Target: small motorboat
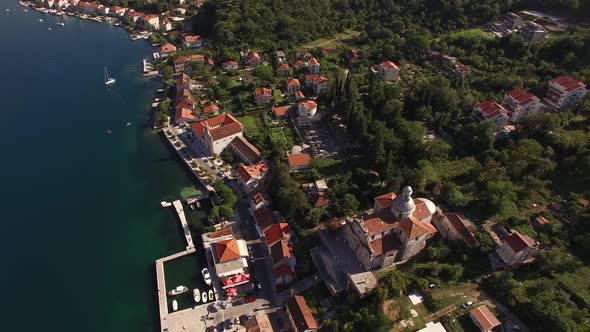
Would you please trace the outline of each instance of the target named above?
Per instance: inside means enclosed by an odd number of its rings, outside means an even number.
[[[24,12],[28,12],[28,10],[26,9],[24,9]]]
[[[175,299],[172,303],[172,306],[174,311],[178,310],[178,303]]]
[[[202,301],[204,303],[208,302],[207,301],[207,292],[205,291],[203,291],[201,295]]]
[[[61,26],[65,26],[65,23],[61,22],[57,23],[56,24],[56,25]]]
[[[169,295],[174,296],[184,293],[188,291],[188,288],[185,286],[180,285],[175,288],[168,293]]]
[[[214,300],[214,295],[213,290],[209,290],[208,295],[208,296],[211,302],[212,301]]]
[[[211,284],[211,277],[208,269],[207,268],[203,268],[205,269],[202,269],[202,273],[205,283],[210,286]]]
[[[7,8],[6,11],[9,12],[11,10]]]
[[[43,22],[43,19],[40,19],[37,21],[42,22]]]
[[[126,126],[130,126],[132,123],[131,122],[127,122],[126,125]]]
[[[197,208],[201,208],[201,205],[199,201],[197,201],[196,204]]]
[[[163,201],[160,203],[161,207],[165,208],[163,207],[169,207],[173,204],[172,203],[165,201]]]
[[[193,291],[193,295],[195,303],[199,303],[201,299],[201,294],[199,290],[200,289],[194,289]]]
[[[53,29],[49,28],[47,29],[50,31]]]
[[[111,133],[112,135],[112,132],[109,128],[108,130],[107,128],[106,133],[110,135]]]

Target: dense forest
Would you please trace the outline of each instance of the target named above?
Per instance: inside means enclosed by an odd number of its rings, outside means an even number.
[[[554,10],[569,16],[582,18],[590,12],[590,0],[533,0],[395,1],[359,0],[293,1],[209,0],[194,19],[195,30],[213,39],[220,58],[242,48],[256,49],[269,54],[280,48],[292,53],[304,43],[351,29],[361,33],[352,46],[359,50],[360,60],[345,73],[341,68],[348,65],[341,56],[323,54],[319,48],[311,51],[322,63],[322,74],[330,78],[331,90],[318,98],[326,114],[342,118],[349,136],[358,146],[371,148],[355,150],[350,158],[333,162],[317,161],[315,170],[293,176],[285,163],[286,147],[275,145],[263,134],[251,138],[272,163],[269,191],[280,211],[293,222],[293,227],[304,237],[307,229],[333,217],[348,216],[370,208],[372,197],[391,191],[398,191],[402,185],[411,184],[417,193],[432,197],[447,209],[463,212],[477,224],[489,219],[537,239],[545,249],[536,263],[524,271],[501,273],[487,279],[481,285],[537,330],[558,331],[587,331],[590,327],[590,299],[586,285],[573,282],[590,259],[590,212],[579,205],[580,198],[590,198],[590,96],[570,111],[526,117],[504,138],[496,137],[491,123],[472,123],[468,115],[474,104],[487,99],[500,101],[506,92],[516,88],[525,88],[543,98],[549,79],[565,74],[590,83],[590,30],[572,27],[540,43],[528,44],[515,35],[497,38],[476,28],[508,12],[526,8]],[[336,331],[389,329],[390,324],[380,313],[380,303],[409,288],[423,288],[427,280],[437,280],[437,284],[473,281],[490,272],[474,264],[494,248],[489,239],[481,238],[482,248],[475,252],[442,244],[432,246],[424,257],[382,280],[375,294],[363,300],[350,299],[353,306],[364,306],[325,323]],[[328,177],[333,205],[328,211],[311,208],[297,182]],[[427,57],[430,49],[456,57],[471,68],[473,73],[468,79],[457,79]],[[396,84],[386,84],[367,78],[370,65],[391,59],[402,66],[402,81]],[[530,219],[540,214],[551,220],[551,226],[541,230],[532,229]],[[558,213],[535,208],[558,202],[565,207]],[[437,139],[425,140],[425,133],[435,133]]]

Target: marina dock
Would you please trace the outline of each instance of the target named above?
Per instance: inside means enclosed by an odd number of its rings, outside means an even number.
[[[181,200],[177,200],[173,202],[173,205],[178,215],[185,238],[187,242],[187,246],[186,247],[187,251],[191,250],[191,248],[194,252],[195,248],[194,245],[190,231],[183,208]]]

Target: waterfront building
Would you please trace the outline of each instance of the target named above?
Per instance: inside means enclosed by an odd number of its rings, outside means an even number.
[[[404,262],[413,257],[426,247],[427,240],[433,237],[437,230],[431,224],[431,219],[436,210],[434,203],[424,198],[412,198],[412,188],[408,186],[403,188],[402,195],[398,196],[393,192],[375,198],[373,212],[352,218],[344,227],[344,232],[347,243],[354,251],[358,259],[367,270],[378,269]]]
[[[399,67],[391,61],[385,61],[378,65],[371,67],[371,70],[374,76],[379,80],[387,82],[394,81],[398,79],[400,71]]]
[[[531,93],[526,90],[522,89],[516,89],[511,91],[506,94],[503,100],[502,105],[508,112],[511,121],[516,122],[524,116],[533,115],[538,113],[540,108],[540,99]]]
[[[142,19],[143,25],[146,27],[150,27],[156,30],[159,30],[160,26],[160,19],[158,15],[148,14],[150,15],[145,15]]]
[[[196,35],[182,34],[181,36],[181,40],[184,45],[188,48],[198,48],[202,46],[202,39],[200,35]]]
[[[166,57],[170,55],[171,55],[177,51],[177,48],[173,45],[169,43],[167,43],[160,47],[160,49],[159,53],[161,57]]]
[[[160,20],[160,30],[165,32],[170,31],[173,29],[173,26],[169,19],[166,17],[161,17]]]
[[[83,14],[92,15],[96,15],[98,12],[98,8],[100,5],[96,3],[92,3],[81,1],[77,3],[77,10]]]
[[[265,162],[249,165],[240,165],[236,170],[238,182],[245,193],[249,193],[263,184],[269,169]]]
[[[317,331],[319,327],[311,311],[306,302],[304,297],[299,295],[295,295],[288,301],[286,306],[289,319],[293,329],[297,332],[313,332]]]
[[[118,17],[122,17],[124,16],[127,9],[123,7],[118,6],[114,5],[116,6],[112,6],[110,10],[110,16]]]
[[[312,117],[316,114],[318,105],[315,101],[309,100],[307,101],[300,101],[298,104],[298,116],[301,117]]]
[[[520,29],[517,34],[521,37],[527,42],[531,43],[532,42],[536,42],[544,39],[547,33],[544,28],[540,25],[536,23],[531,21],[527,21]]]
[[[475,121],[493,121],[496,125],[496,130],[506,125],[509,119],[508,112],[505,108],[495,102],[491,101],[484,101],[474,107],[471,114],[471,118]]]
[[[127,11],[127,15],[134,23],[138,23],[145,15],[145,14],[140,12],[136,12],[132,10],[128,10],[130,11]]]
[[[195,121],[197,119],[194,115],[192,110],[188,108],[182,108],[178,110],[177,109],[175,116],[175,123],[178,125],[189,122]]]
[[[235,225],[231,222],[230,225],[210,233],[206,233],[202,235],[203,243],[204,248],[213,260],[214,269],[211,272],[216,274],[221,279],[222,285],[224,281],[236,275],[244,274],[248,265],[248,253],[246,241],[236,238],[232,228]]]
[[[219,155],[232,141],[236,137],[243,136],[243,125],[231,115],[227,114],[221,114],[212,118],[192,124],[191,126],[193,132],[199,141],[206,147],[210,154],[215,155]]]
[[[570,76],[563,75],[549,81],[547,94],[543,101],[545,105],[554,110],[559,111],[576,105],[583,99],[587,92],[586,84]]]

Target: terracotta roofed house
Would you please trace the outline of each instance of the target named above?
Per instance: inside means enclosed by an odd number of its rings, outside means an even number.
[[[291,170],[301,170],[311,168],[311,157],[307,154],[290,154],[289,156],[288,154],[288,159],[289,165]]]
[[[159,30],[160,20],[159,16],[158,15],[148,14],[150,15],[145,15],[142,19],[145,26],[148,27],[148,26],[153,28],[154,29]]]
[[[260,236],[263,236],[265,231],[275,224],[272,211],[268,206],[264,206],[259,208],[254,211],[254,218],[256,222],[256,227],[258,232]]]
[[[241,257],[237,241],[236,239],[232,238],[233,239],[224,240],[217,242],[214,244],[216,256],[217,258],[217,262],[220,263],[237,259]]]
[[[286,106],[274,107],[272,108],[272,112],[277,119],[284,118],[286,118],[288,114],[289,107],[288,105],[284,105]]]
[[[182,108],[178,111],[177,109],[175,116],[175,123],[180,124],[188,122],[193,121],[196,119],[191,109],[186,108]]]
[[[210,153],[219,155],[232,141],[235,137],[243,135],[243,129],[242,124],[231,115],[227,114],[221,114],[212,118],[192,124],[192,130],[198,139],[206,146]]]
[[[208,113],[215,114],[219,113],[220,109],[216,104],[212,104],[205,107],[204,107],[202,112],[205,114],[210,114]]]
[[[279,241],[284,240],[289,241],[290,237],[290,228],[288,223],[274,223],[264,231],[264,235],[268,246],[271,247]]]
[[[177,50],[177,48],[173,45],[169,43],[162,45],[159,52],[161,57],[166,57],[176,52]]]
[[[222,69],[225,70],[237,70],[239,67],[238,62],[231,60],[222,63]]]
[[[296,91],[295,94],[296,101],[298,101],[306,99],[305,95],[300,91]]]
[[[238,180],[243,189],[247,194],[259,186],[264,180],[268,170],[268,166],[265,162],[252,165],[242,165],[238,167],[236,171],[238,176]]]
[[[316,94],[320,94],[320,93],[328,88],[328,84],[329,82],[328,78],[325,77],[321,75],[315,74],[307,74],[309,75],[305,75],[305,85],[307,86],[311,86]]]
[[[259,88],[255,90],[255,96],[256,106],[260,106],[268,104],[272,102],[272,90],[268,88]]]
[[[493,121],[496,125],[496,129],[506,125],[509,119],[508,112],[505,108],[495,102],[491,101],[484,101],[473,108],[471,115],[472,119],[476,121]]]
[[[542,216],[536,216],[531,222],[532,225],[534,229],[539,230],[543,228],[550,223],[549,222],[546,218],[545,218]]]
[[[294,93],[298,91],[300,91],[301,85],[298,79],[290,79],[286,81],[287,92],[290,93]]]
[[[298,332],[312,332],[317,331],[319,327],[305,300],[304,296],[295,295],[288,301],[286,305],[289,319],[294,329]]]
[[[476,247],[480,245],[475,236],[476,230],[472,223],[466,219],[462,218],[458,213],[444,213],[438,208],[432,219],[432,223],[444,239],[448,239],[454,241],[462,241],[469,247]]]
[[[284,77],[289,75],[289,72],[290,68],[288,64],[284,63],[282,63],[276,68],[275,72],[277,76],[279,76]]]
[[[489,309],[486,305],[482,305],[470,311],[469,315],[473,321],[479,328],[483,332],[491,332],[495,328],[501,325],[501,324],[495,316]]]
[[[503,244],[496,248],[495,252],[506,266],[511,267],[515,267],[520,265],[534,256],[537,252],[538,243],[533,239],[514,230],[509,235],[504,238]]]
[[[312,57],[308,62],[308,70],[310,74],[319,74],[320,72],[320,63],[317,59]]]
[[[531,93],[526,90],[522,89],[516,89],[511,91],[506,94],[503,100],[502,105],[509,113],[510,119],[512,122],[516,122],[524,116],[537,114],[540,108],[540,99]]]
[[[377,79],[387,82],[394,81],[398,80],[400,69],[396,64],[391,61],[385,61],[378,65],[371,67],[371,70]]]
[[[261,64],[262,62],[262,60],[259,54],[255,52],[251,52],[247,60],[248,65],[251,67],[255,67]]]
[[[202,46],[202,39],[200,35],[196,35],[182,34],[181,39],[184,45],[189,48],[198,48]]]
[[[575,105],[581,101],[587,93],[586,84],[570,76],[560,76],[549,81],[547,94],[543,101],[549,108],[556,110],[561,110]]]
[[[300,101],[298,104],[298,116],[301,117],[312,117],[316,114],[317,110],[317,106],[318,106],[316,102],[311,100],[307,100],[309,101]]]

